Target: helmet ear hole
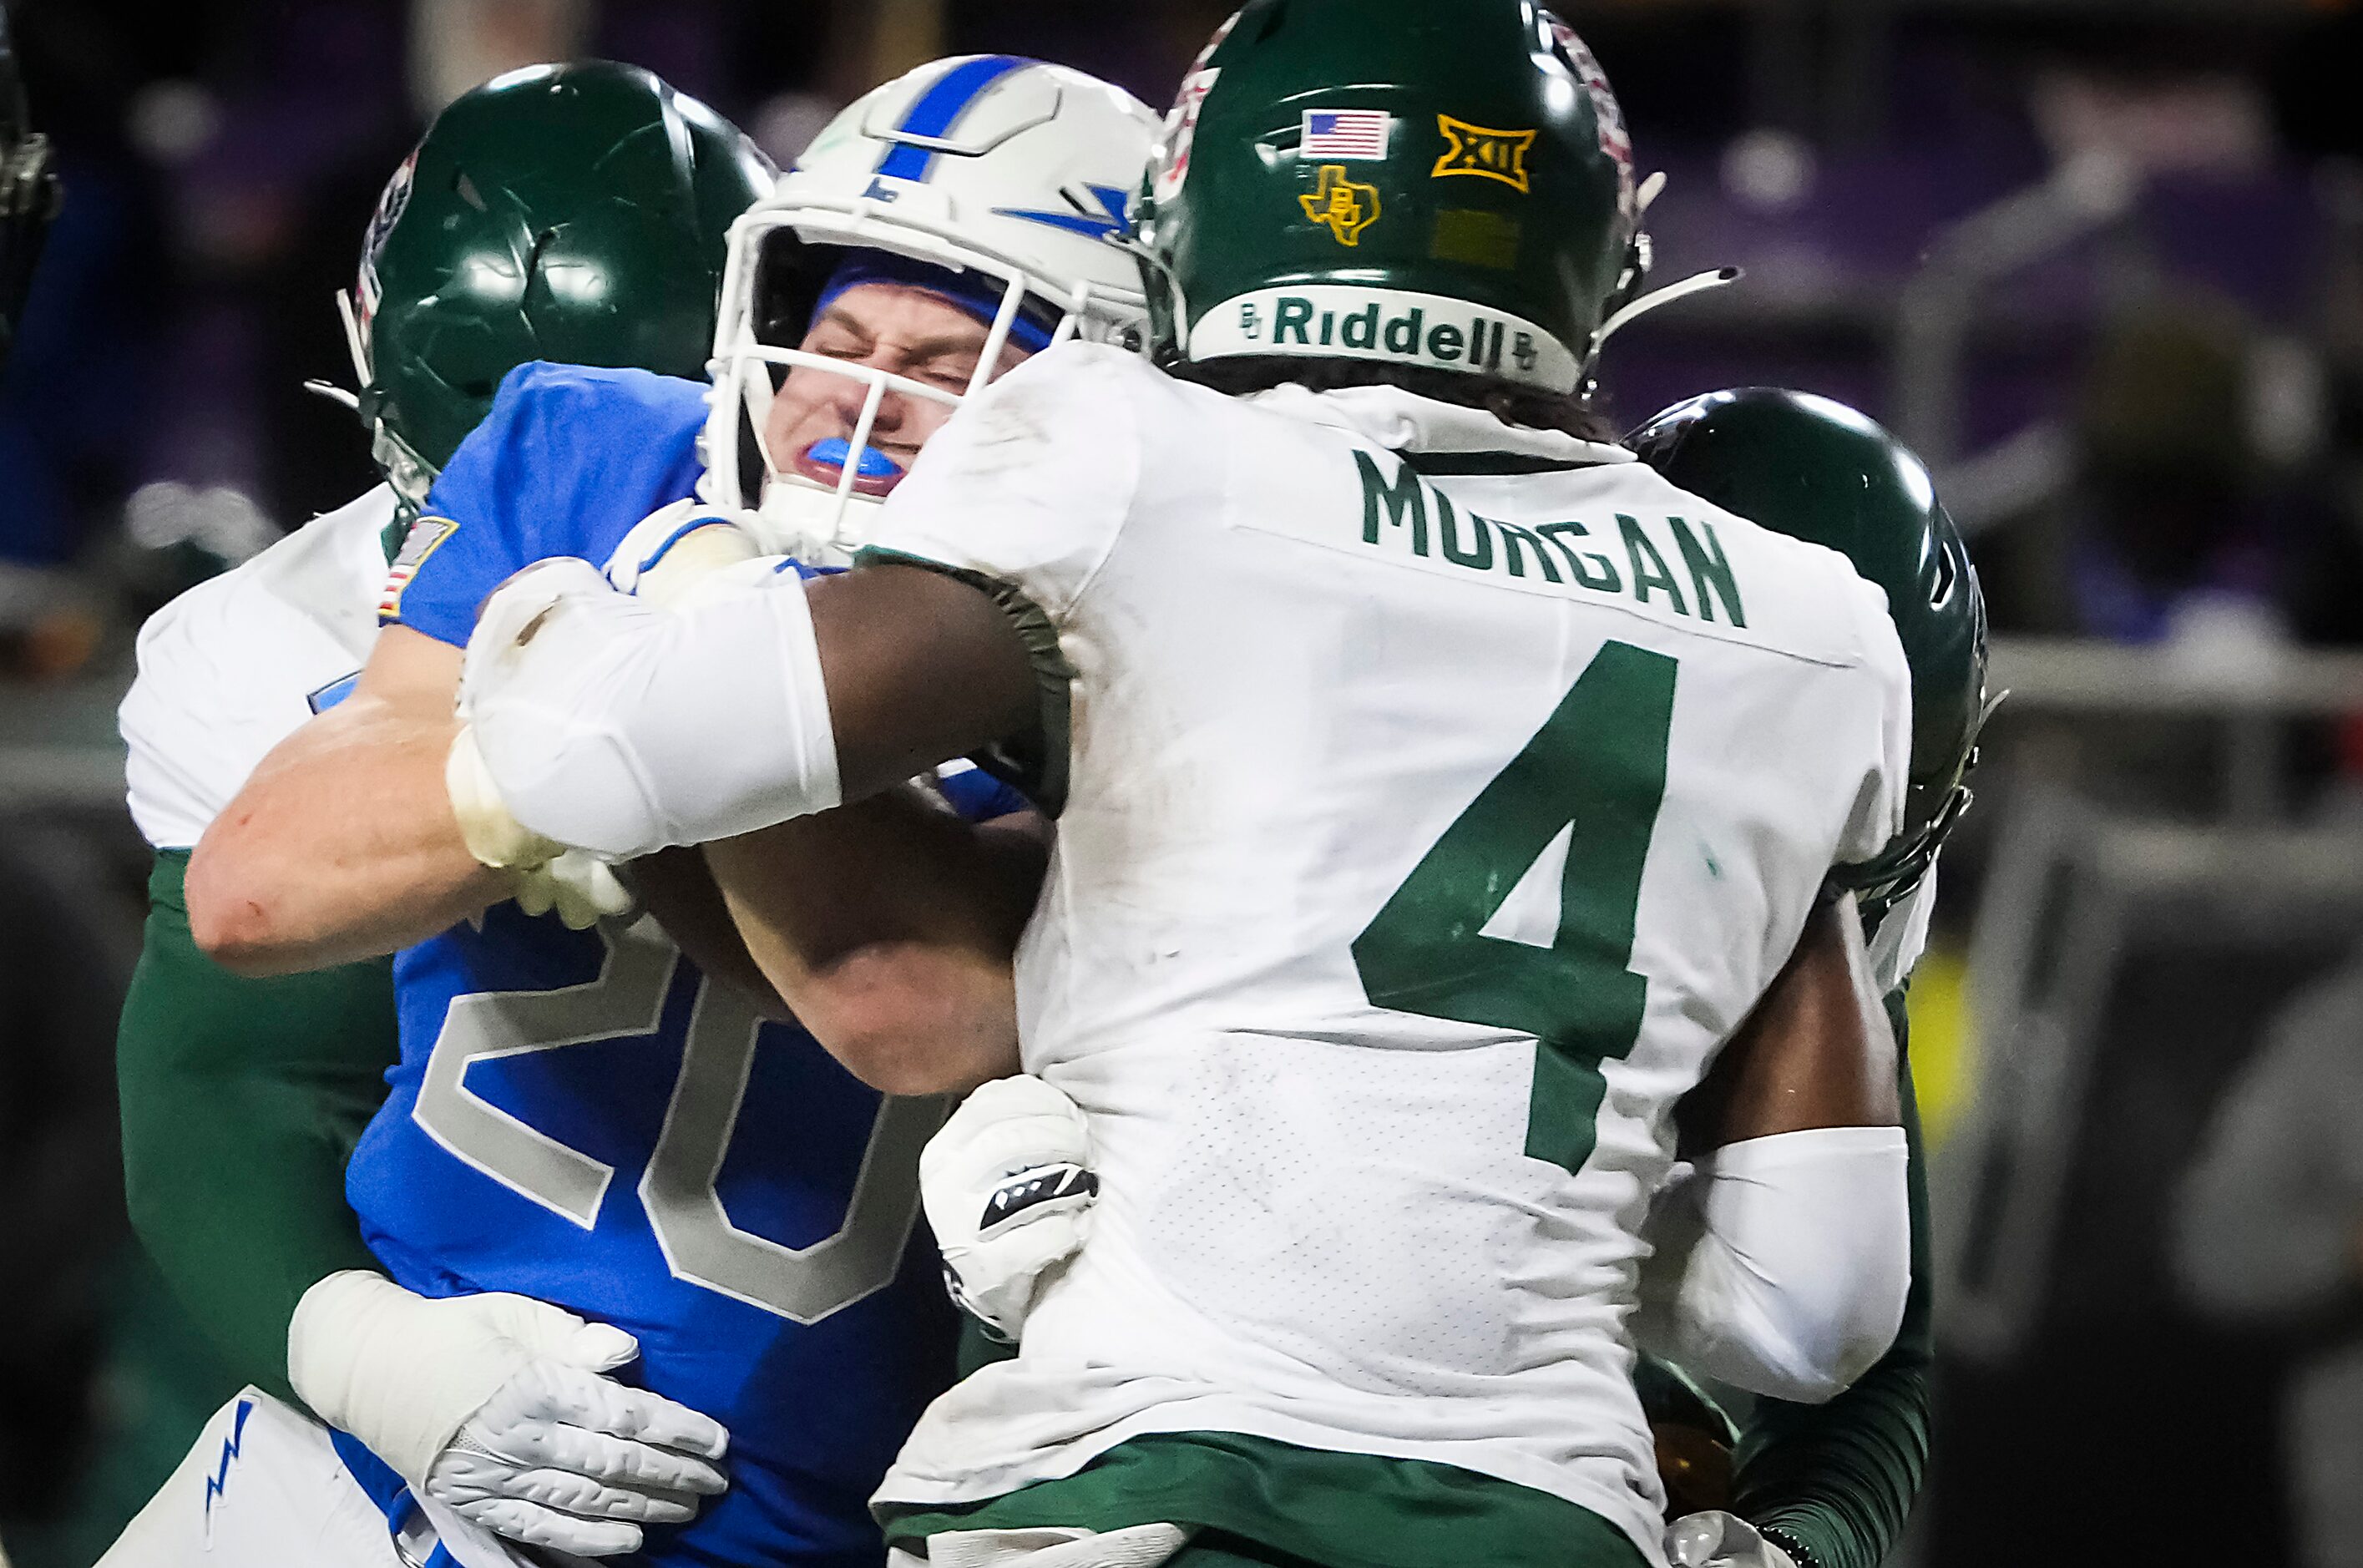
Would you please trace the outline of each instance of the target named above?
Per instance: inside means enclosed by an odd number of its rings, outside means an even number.
[[[838,248],[808,246],[790,228],[782,228],[764,237],[757,261],[752,323],[757,342],[771,347],[794,348],[801,345],[809,329],[812,312]]]
[[[736,448],[739,494],[749,505],[759,502],[764,491],[767,475],[760,432],[756,430],[753,421],[742,399],[738,415],[739,431]]]

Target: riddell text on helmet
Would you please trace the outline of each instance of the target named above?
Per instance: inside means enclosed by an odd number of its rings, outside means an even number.
[[[1237,296],[1207,311],[1191,333],[1190,355],[1198,360],[1251,355],[1335,356],[1468,371],[1563,392],[1576,384],[1579,368],[1570,351],[1533,322],[1458,300],[1421,293],[1340,284],[1308,284],[1262,289]]]

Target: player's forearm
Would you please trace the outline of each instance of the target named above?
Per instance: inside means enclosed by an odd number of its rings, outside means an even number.
[[[120,1018],[117,1065],[127,1196],[134,1229],[181,1302],[227,1355],[236,1374],[289,1398],[285,1357],[289,1318],[306,1288],[330,1273],[373,1266],[344,1195],[344,1168],[350,1149],[384,1095],[383,1073],[397,1055],[391,978],[383,962],[279,979],[242,979],[206,959],[192,942],[182,899],[183,854],[161,854],[150,882],[151,907],[140,960]]]
[[[189,921],[199,949],[234,973],[256,976],[293,973],[381,955],[434,935],[506,895],[507,882],[471,855],[444,792],[444,768],[457,720],[422,720],[383,713],[338,710],[314,721],[272,753],[206,832],[192,858],[188,878]]]
[[[1858,1379],[1891,1348],[1905,1307],[1911,1273],[1907,1139],[1899,1128],[1892,1037],[1870,988],[1850,899],[1814,912],[1793,954],[1716,1063],[1700,1095],[1681,1106],[1686,1141],[1703,1146],[1693,1176],[1661,1200],[1649,1226],[1659,1250],[1645,1273],[1636,1333],[1682,1364],[1753,1393],[1812,1404],[1832,1399]]]
[[[737,989],[766,1017],[787,1023],[796,1022],[792,1010],[749,951],[702,853],[694,849],[671,849],[630,862],[628,875],[639,903],[704,975]]]
[[[1844,1393],[1821,1406],[1758,1400],[1735,1458],[1735,1507],[1743,1516],[1803,1547],[1816,1568],[1875,1568],[1899,1540],[1921,1486],[1928,1457],[1932,1346],[1932,1275],[1925,1151],[1907,1063],[1899,1074],[1901,1110],[1911,1153],[1909,1171],[1913,1284],[1894,1342],[1883,1357]],[[1890,1000],[1889,1013],[1900,1040],[1905,1032],[1901,992]]]
[[[1814,911],[1792,956],[1716,1060],[1706,1079],[1681,1102],[1677,1117],[1685,1152],[1701,1152],[1728,1144],[1815,1129],[1897,1126],[1895,1043],[1872,984],[1854,901],[1847,895]]]
[[[971,827],[902,790],[859,804],[705,847],[707,859],[751,956],[802,1023],[857,1076],[887,1093],[913,1095],[960,1091],[1018,1070],[1012,954],[1038,886],[1044,853],[1041,824],[1029,818]]]

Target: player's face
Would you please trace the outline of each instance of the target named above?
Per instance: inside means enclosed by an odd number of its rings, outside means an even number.
[[[812,324],[800,349],[855,367],[882,370],[959,395],[969,389],[989,335],[988,328],[967,312],[922,289],[883,283],[859,285],[838,296]],[[792,367],[771,406],[764,431],[766,447],[783,469],[794,469],[818,440],[851,438],[871,387],[867,382],[808,365]],[[903,470],[953,411],[952,405],[888,388],[882,397],[867,443]],[[993,373],[997,376],[1028,357],[1025,350],[1005,344]],[[831,472],[814,476],[833,486],[838,475]]]

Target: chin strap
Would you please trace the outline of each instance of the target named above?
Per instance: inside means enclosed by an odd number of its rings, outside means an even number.
[[[1633,206],[1635,227],[1628,266],[1609,298],[1615,303],[1587,341],[1581,358],[1583,369],[1578,394],[1589,401],[1596,386],[1595,366],[1602,349],[1614,334],[1643,315],[1693,295],[1736,283],[1745,275],[1740,268],[1727,267],[1700,272],[1659,290],[1638,292],[1653,262],[1649,235],[1638,226],[1667,185],[1667,176],[1661,170],[1647,176],[1639,185]]]
[[[1703,272],[1632,299],[1610,315],[1593,333],[1586,352],[1587,362],[1600,352],[1601,349],[1613,335],[1641,316],[1692,295],[1734,284],[1744,278],[1742,268],[1725,267]]]

